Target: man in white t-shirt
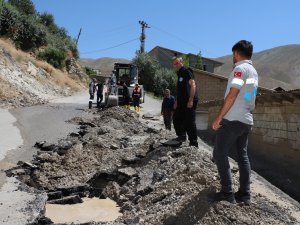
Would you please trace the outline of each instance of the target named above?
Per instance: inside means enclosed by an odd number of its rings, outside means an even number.
[[[250,178],[251,168],[247,153],[248,135],[253,124],[253,117],[252,112],[255,106],[255,102],[258,85],[258,75],[255,69],[252,65],[251,56],[252,58],[253,48],[251,42],[245,40],[241,40],[234,45],[232,49],[233,55],[233,61],[235,66],[229,77],[227,88],[225,95],[224,103],[219,113],[213,122],[212,129],[217,131],[213,154],[218,170],[220,176],[221,188],[220,192],[216,193],[214,197],[215,202],[223,200],[233,203],[237,202],[243,202],[246,204],[250,204]],[[228,157],[229,150],[235,145],[237,152],[237,160],[239,168],[240,182],[239,190],[235,194],[233,193],[231,172]]]

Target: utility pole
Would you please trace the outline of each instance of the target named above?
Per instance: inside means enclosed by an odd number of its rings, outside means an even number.
[[[81,27],[77,37],[76,42],[76,47],[78,43],[78,42],[82,29]]]
[[[145,41],[146,37],[145,32],[145,28],[150,28],[146,22],[144,21],[139,21],[140,26],[141,24],[142,32],[140,38],[141,44],[140,49],[140,53],[144,53],[145,45]]]

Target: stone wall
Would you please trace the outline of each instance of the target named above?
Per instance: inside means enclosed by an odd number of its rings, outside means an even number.
[[[200,97],[200,101],[198,102],[202,102],[212,100],[222,99],[224,98],[224,94],[226,90],[227,82],[227,78],[223,77],[207,72],[200,70],[198,70],[194,69],[193,71],[195,79],[199,97]]]
[[[287,103],[287,104],[270,103],[266,103],[257,105],[254,114],[254,118],[255,124],[252,131],[252,136],[256,137],[256,142],[269,143],[277,147],[280,143],[285,142],[285,147],[291,148],[300,152],[300,101],[296,100],[298,101],[291,104]]]

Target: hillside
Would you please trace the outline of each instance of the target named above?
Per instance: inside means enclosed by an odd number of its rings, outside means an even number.
[[[103,57],[104,58],[93,59],[87,58],[83,58],[79,59],[79,64],[83,67],[89,67],[93,69],[97,69],[100,70],[103,75],[109,75],[113,69],[115,61],[116,62],[125,63],[129,63],[130,61],[131,60],[121,58],[117,58]]]
[[[14,46],[11,42],[4,39],[0,39],[0,107],[15,107],[26,106],[43,103],[57,97],[70,95],[85,88],[85,84],[86,82],[84,77],[80,78],[74,74],[72,75],[57,69],[45,62],[38,60],[30,54],[19,50],[16,50]]]
[[[300,88],[300,44],[290,45],[282,46],[266,50],[253,54],[252,58],[254,65],[258,72],[260,77],[260,86],[270,88],[274,88],[280,86],[286,89],[295,89]],[[232,55],[218,58],[217,60],[223,62],[224,65],[215,69],[215,73],[227,76],[232,69]]]

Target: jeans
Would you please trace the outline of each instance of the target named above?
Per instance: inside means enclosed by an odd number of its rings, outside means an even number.
[[[224,118],[221,122],[221,127],[217,131],[214,148],[213,154],[218,170],[220,176],[222,191],[227,192],[232,192],[232,182],[231,171],[228,156],[229,151],[232,147],[236,147],[237,153],[237,161],[239,169],[239,178],[240,186],[239,191],[246,192],[250,193],[250,177],[251,169],[247,151],[248,141],[248,135],[251,130],[252,126],[238,121],[229,121]]]
[[[197,139],[197,134],[196,121],[195,123],[196,117],[196,110],[197,102],[194,102],[194,104],[192,108],[188,108],[185,106],[178,106],[175,111],[173,117],[174,128],[177,136],[183,139],[184,140],[186,139],[186,135],[187,133],[188,137],[190,144],[194,144],[196,145],[198,144]]]

